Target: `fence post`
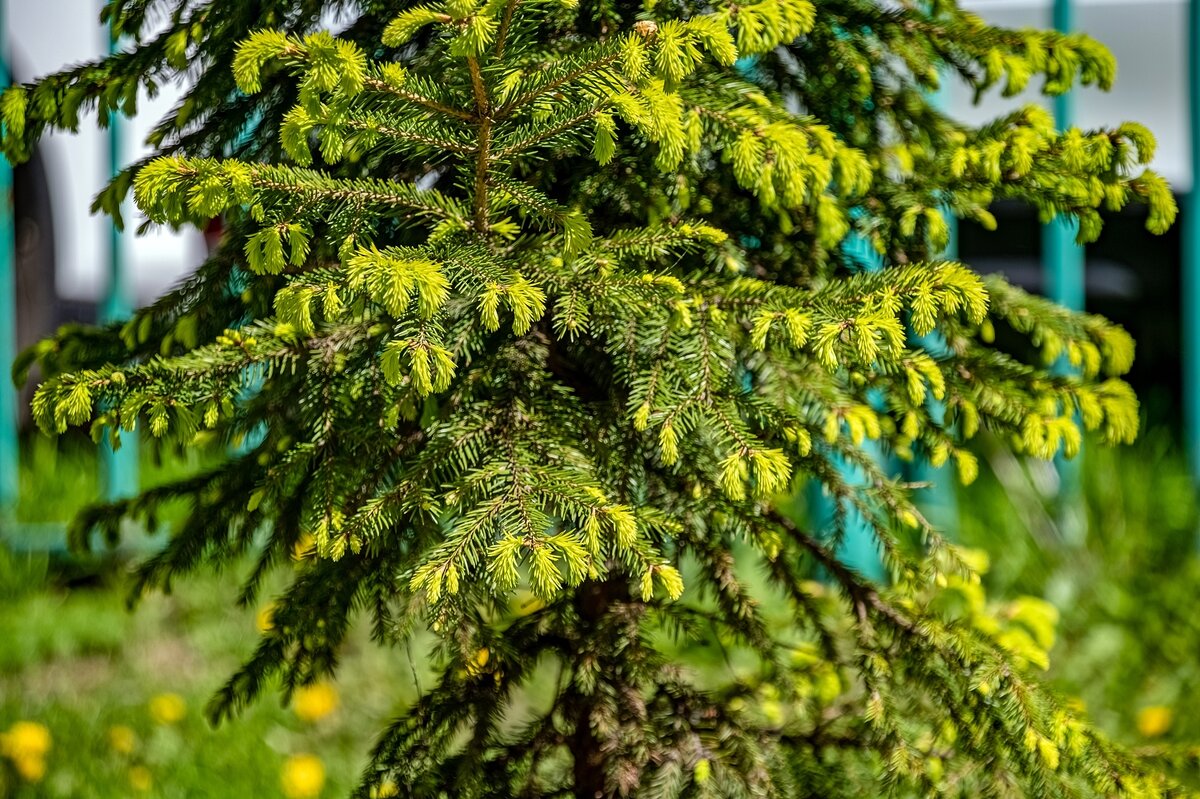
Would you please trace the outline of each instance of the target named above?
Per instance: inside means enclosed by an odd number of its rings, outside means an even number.
[[[1059,215],[1042,227],[1042,258],[1045,296],[1072,310],[1083,310],[1085,306],[1085,249],[1074,241],[1078,230],[1078,222]],[[1076,537],[1084,531],[1086,522],[1079,509],[1081,476],[1080,471],[1081,455],[1068,459],[1060,455],[1055,460],[1060,481],[1059,504],[1059,517],[1065,524],[1064,532]],[[1059,130],[1067,130],[1074,122],[1074,93],[1069,91],[1053,98],[1053,109],[1056,125]],[[1053,27],[1064,34],[1073,30],[1073,10],[1071,0],[1054,0],[1052,16]],[[1063,358],[1055,367],[1059,370],[1070,369]]]
[[[958,523],[957,481],[950,463],[938,468],[933,467],[925,457],[919,456],[903,468],[906,478],[915,483],[929,483],[927,487],[914,492],[914,499],[930,523],[944,534],[952,530]],[[947,207],[942,212],[948,228],[947,245],[934,258],[953,261],[959,259],[958,240],[958,219]],[[945,111],[949,101],[949,81],[955,73],[943,68],[940,73],[938,90],[927,95],[931,106],[938,111]],[[948,349],[944,337],[937,331],[915,340],[935,358],[947,357]],[[931,419],[938,425],[944,425],[946,404],[929,396],[927,404]],[[915,339],[910,327],[909,333],[910,341]]]
[[[1085,253],[1083,247],[1074,242],[1079,227],[1076,221],[1059,216],[1043,227],[1043,259],[1046,294],[1060,304],[1075,310],[1083,310],[1085,302]],[[1074,93],[1069,91],[1053,98],[1053,112],[1057,127],[1062,131],[1074,124]],[[1073,27],[1073,12],[1071,0],[1054,0],[1053,13],[1053,24],[1055,29],[1063,33],[1069,33]]]
[[[16,272],[13,218],[14,214],[12,168],[6,157],[0,156],[0,522],[11,521],[15,515],[19,491],[19,445],[17,403],[18,393],[10,377],[11,366],[16,354],[17,323],[16,318]],[[0,90],[7,87],[11,80],[8,57],[9,52],[7,31],[6,0],[0,0]]]
[[[116,451],[105,436],[100,448],[101,470],[100,481],[105,501],[112,501],[134,495],[138,489],[138,437],[134,431],[121,433],[121,447]],[[102,324],[121,321],[127,318],[133,310],[123,266],[123,233],[114,222],[110,227],[108,284],[98,310],[98,321]],[[108,123],[109,176],[114,178],[122,168],[120,117],[119,113],[109,112]],[[109,53],[116,52],[119,42],[111,26],[108,32]]]
[[[1192,183],[1184,207],[1182,268],[1182,342],[1186,454],[1193,479],[1200,481],[1200,201],[1200,86],[1200,0],[1190,0],[1188,11],[1188,76],[1189,128]]]

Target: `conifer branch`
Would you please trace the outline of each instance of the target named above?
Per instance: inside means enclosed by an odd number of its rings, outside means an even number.
[[[471,123],[476,117],[470,113],[423,96],[402,87],[398,87],[377,78],[368,77],[364,83],[365,88],[384,94],[391,95],[438,113]]]
[[[123,518],[152,519],[167,502],[187,507],[162,551],[142,566],[138,590],[247,555],[255,561],[238,599],[249,603],[275,573],[285,576],[273,626],[209,708],[214,719],[230,716],[274,682],[286,692],[335,671],[342,642],[360,613],[385,646],[436,636],[435,680],[380,738],[358,793],[367,798],[387,779],[405,796],[917,795],[1177,793],[1172,781],[1103,739],[1029,675],[1048,661],[1047,620],[1021,626],[984,599],[971,556],[931,529],[906,484],[872,456],[873,448],[952,466],[964,484],[979,474],[970,440],[985,429],[1032,458],[1075,454],[1088,430],[1108,444],[1137,435],[1138,401],[1124,381],[1135,351],[1125,331],[937,258],[949,232],[945,211],[994,226],[988,206],[1001,197],[1079,219],[1083,238],[1098,235],[1105,211],[1145,202],[1151,231],[1165,230],[1177,212],[1169,187],[1150,171],[1154,140],[1140,125],[1061,132],[1035,107],[971,129],[934,110],[923,93],[947,65],[978,91],[1016,92],[1041,75],[1049,92],[1112,81],[1112,57],[1085,36],[990,28],[951,2],[763,0],[713,8],[686,0],[645,19],[642,4],[608,0],[582,14],[571,4],[441,2],[388,11],[368,5],[341,36],[307,29],[329,3],[291,0],[175,8],[163,34],[149,35],[145,2],[113,6],[137,44],[130,51],[0,94],[1,147],[21,159],[47,129],[76,127],[81,109],[132,111],[139,89],[199,62],[209,67],[153,135],[158,157],[115,179],[97,206],[116,215],[128,186],[151,222],[183,226],[222,216],[229,240],[187,282],[122,325],[68,327],[21,358],[20,368],[42,367],[33,415],[50,432],[79,427],[114,441],[140,423],[155,449],[216,444],[222,466],[84,514],[71,537],[119,539]],[[802,479],[824,488],[835,511],[828,529],[806,533],[777,499]],[[852,525],[870,536],[892,584],[875,586],[836,557]],[[855,271],[843,247],[852,235],[885,257],[879,270]],[[550,694],[526,725],[503,723],[529,692]],[[765,53],[747,80],[730,70],[738,55]],[[966,596],[969,613],[951,619],[942,609]],[[250,440],[247,454],[229,458],[224,442]],[[551,682],[533,682],[546,662],[559,664]]]
[[[488,94],[477,58],[468,57],[467,62],[476,105],[475,115],[478,126],[478,152],[476,160],[474,192],[474,210],[475,230],[481,235],[485,235],[489,232],[488,179],[490,161],[493,157],[491,150],[492,128],[493,122]]]
[[[464,155],[476,153],[478,145],[454,142],[423,134],[415,130],[406,130],[402,128],[381,123],[371,119],[349,120],[342,123],[347,129],[373,132],[402,141],[424,145],[437,151],[447,151]]]
[[[512,115],[515,111],[528,105],[540,97],[575,81],[582,77],[599,71],[612,65],[619,59],[621,54],[616,43],[606,43],[598,47],[595,56],[583,63],[561,74],[550,73],[549,77],[542,75],[534,78],[533,85],[512,99],[504,103],[496,112],[496,119],[503,119]]]
[[[514,13],[520,0],[507,0],[496,38],[494,57],[496,61],[502,61],[505,55],[504,51],[507,43],[508,32],[512,22]]]
[[[606,103],[598,103],[592,107],[553,124],[552,126],[520,136],[518,140],[493,151],[492,156],[493,160],[502,160],[511,156],[528,150],[541,143],[554,138],[564,133],[575,129],[585,122],[591,119],[605,107]]]

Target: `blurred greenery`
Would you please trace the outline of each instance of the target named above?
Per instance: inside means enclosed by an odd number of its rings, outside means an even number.
[[[240,609],[229,605],[236,573],[214,574],[180,584],[172,595],[150,595],[131,615],[126,607],[128,558],[67,562],[58,551],[66,519],[96,492],[96,460],[87,442],[37,440],[25,447],[18,552],[0,547],[0,797],[266,797],[345,796],[353,786],[372,742],[368,736],[415,694],[414,680],[429,679],[428,674],[415,674],[404,658],[370,644],[366,631],[357,631],[346,650],[346,665],[336,686],[323,685],[297,695],[289,708],[269,699],[249,709],[238,721],[213,730],[205,720],[204,704],[256,644],[260,625],[269,624],[269,607]],[[166,464],[143,463],[144,486],[197,467],[197,458]]]
[[[429,672],[411,667],[405,654],[373,647],[362,629],[351,638],[337,686],[321,685],[296,697],[289,708],[267,699],[251,708],[237,721],[213,730],[204,719],[203,706],[255,643],[260,625],[269,624],[269,607],[238,609],[227,603],[237,570],[184,582],[174,594],[148,596],[134,615],[126,610],[128,557],[82,562],[54,551],[67,518],[96,492],[96,460],[88,441],[36,439],[25,448],[19,516],[23,541],[15,553],[0,548],[0,797],[333,797],[347,794],[371,744],[369,734],[412,697]],[[1200,504],[1169,432],[1152,430],[1135,446],[1118,450],[1089,447],[1082,470],[1082,502],[1060,513],[1061,484],[1051,465],[1017,460],[998,446],[981,448],[982,477],[959,495],[959,543],[991,554],[985,583],[989,599],[1002,602],[1025,595],[1047,599],[1061,610],[1050,674],[1065,695],[1079,699],[1100,727],[1151,754],[1157,744],[1200,741],[1200,619],[1191,609],[1200,578]],[[195,455],[159,464],[143,456],[143,483],[147,486],[199,467]],[[737,654],[714,650],[698,667],[738,669]],[[1018,600],[1002,606],[1018,613],[1030,606]]]
[[[990,551],[992,567],[985,580],[990,596],[1027,594],[1045,597],[1061,610],[1057,643],[1051,655],[1051,674],[1065,694],[1081,699],[1093,721],[1107,731],[1130,743],[1200,741],[1200,620],[1193,607],[1200,584],[1200,502],[1171,431],[1151,428],[1133,446],[1114,450],[1093,445],[1085,451],[1081,479],[1082,503],[1064,504],[1074,511],[1060,512],[1058,498],[1064,490],[1051,463],[1020,461],[997,446],[982,449],[985,467],[978,482],[961,493],[960,543]]]

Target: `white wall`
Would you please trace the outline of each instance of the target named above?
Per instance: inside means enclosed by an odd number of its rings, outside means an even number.
[[[102,293],[108,276],[109,226],[107,218],[89,216],[88,207],[105,182],[109,171],[108,133],[97,128],[94,115],[84,118],[77,134],[53,133],[43,141],[52,196],[57,252],[57,282],[59,295],[74,299],[95,299]],[[100,0],[6,0],[9,34],[17,80],[25,81],[60,69],[63,65],[98,58],[107,48],[107,31],[99,23]],[[139,238],[133,235],[142,215],[131,207],[126,211],[127,229],[124,237],[125,269],[139,304],[151,300],[192,270],[203,259],[204,247],[200,234],[194,231],[176,233],[159,229]],[[154,122],[172,106],[177,94],[168,87],[152,103],[142,97],[137,120],[122,122],[122,164],[131,163],[148,152],[142,143]]]
[[[1074,0],[1075,27],[1108,46],[1118,61],[1118,75],[1110,93],[1091,88],[1075,92],[1076,125],[1085,129],[1109,126],[1128,120],[1142,122],[1155,134],[1159,146],[1153,167],[1169,180],[1178,193],[1191,190],[1191,162],[1188,138],[1187,57],[1187,0]],[[1052,24],[1050,0],[962,0],[961,5],[975,11],[990,23],[1011,27],[1048,27]],[[991,92],[978,106],[971,106],[971,93],[959,82],[949,88],[948,108],[966,122],[977,123],[999,116],[1016,105],[1041,101],[1034,90],[1008,101]],[[1041,84],[1035,80],[1030,86],[1035,90]]]
[[[88,207],[107,180],[109,171],[108,132],[97,127],[94,116],[84,119],[77,134],[53,133],[43,140],[55,218],[58,294],[73,299],[98,299],[107,284],[110,223],[105,218],[89,216]],[[107,30],[98,22],[102,0],[0,0],[5,5],[17,80],[25,81],[61,69],[64,65],[99,58],[108,48]],[[190,272],[205,258],[203,237],[195,229],[177,232],[157,228],[138,238],[134,232],[144,218],[130,203],[125,213],[124,267],[138,304],[149,302]],[[180,94],[178,87],[166,86],[152,102],[142,95],[135,120],[121,120],[122,166],[134,162],[150,152],[143,141],[156,122],[172,108]],[[334,31],[346,27],[352,14],[330,14],[323,19],[322,26]]]
[[[1119,61],[1118,77],[1111,94],[1089,89],[1076,93],[1077,124],[1087,129],[1135,119],[1149,126],[1160,141],[1155,165],[1181,193],[1190,190],[1191,174],[1187,135],[1186,58],[1186,0],[1076,0],[1076,26],[1110,46]],[[76,299],[95,299],[103,291],[108,265],[108,228],[106,220],[88,215],[91,200],[103,185],[108,173],[107,134],[86,118],[78,135],[52,134],[44,142],[55,217],[59,294]],[[6,4],[17,79],[26,80],[57,70],[66,64],[100,56],[107,46],[107,33],[97,21],[101,0],[0,0]],[[193,269],[203,257],[203,243],[199,233],[157,230],[137,239],[132,235],[140,216],[131,208],[125,240],[126,266],[139,303],[149,301]],[[963,4],[993,23],[1012,27],[1049,26],[1050,0],[963,0]],[[123,164],[134,161],[147,151],[142,142],[153,123],[172,106],[177,93],[167,86],[153,102],[142,101],[137,119],[123,123]],[[953,113],[971,123],[992,119],[1018,103],[1040,101],[1034,92],[1007,101],[992,93],[975,107],[964,85],[949,86],[948,103]],[[341,27],[331,18],[330,27]]]

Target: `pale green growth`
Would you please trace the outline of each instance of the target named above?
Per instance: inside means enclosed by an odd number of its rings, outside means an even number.
[[[300,224],[282,224],[269,227],[248,238],[244,249],[248,266],[253,271],[260,274],[281,274],[287,266],[299,267],[303,265],[307,256],[309,247],[309,233]]]
[[[956,449],[952,454],[955,464],[959,480],[964,485],[969,485],[974,482],[978,476],[979,472],[978,460],[974,454],[966,450]]]
[[[423,27],[439,22],[449,22],[449,16],[428,6],[419,6],[407,9],[392,19],[384,30],[382,40],[385,45],[392,47],[397,47],[405,44]]]
[[[728,19],[736,28],[737,51],[747,54],[764,53],[811,30],[816,18],[816,10],[813,4],[807,0],[761,0],[755,3],[731,5],[718,12],[718,18]]]
[[[724,23],[719,16],[696,16],[684,23],[687,31],[692,34],[717,63],[725,65],[732,65],[738,57],[738,52],[732,36]]]
[[[1028,676],[1046,665],[1055,619],[1035,602],[998,606],[983,595],[980,558],[948,545],[915,505],[911,487],[874,459],[875,450],[952,469],[967,484],[982,468],[968,443],[985,429],[1016,452],[1042,458],[1079,453],[1088,432],[1104,443],[1128,442],[1138,433],[1138,401],[1124,381],[1135,351],[1127,332],[941,258],[951,216],[994,228],[998,200],[1078,221],[1081,241],[1100,235],[1104,212],[1143,202],[1151,231],[1165,230],[1178,212],[1168,185],[1149,171],[1155,141],[1142,126],[1058,131],[1048,111],[1033,104],[976,129],[942,115],[927,98],[943,79],[1002,94],[1112,83],[1112,55],[1082,34],[994,29],[951,1],[571,4],[552,0],[443,0],[405,8],[367,4],[339,37],[305,27],[331,5],[261,0],[227,18],[219,8],[168,11],[149,37],[137,2],[112,4],[114,31],[128,25],[132,51],[0,95],[0,147],[23,159],[47,129],[77,129],[83,114],[133,113],[138,98],[194,60],[208,70],[149,138],[156,157],[117,178],[95,207],[116,217],[129,189],[150,223],[183,227],[222,217],[227,238],[189,280],[121,325],[66,329],[21,357],[15,374],[41,369],[33,416],[48,433],[83,427],[98,441],[144,425],[151,447],[218,447],[213,469],[90,513],[71,533],[77,543],[119,535],[123,517],[152,517],[169,501],[187,509],[162,551],[141,567],[139,588],[257,550],[245,602],[285,563],[275,625],[212,706],[224,717],[275,683],[289,688],[329,677],[357,613],[389,644],[436,634],[435,678],[380,738],[359,795],[391,779],[404,795],[866,795],[1168,795],[1169,782],[1092,731]],[[852,515],[866,528],[889,576],[874,584],[840,562],[835,545]],[[810,532],[793,517],[786,493],[814,480],[831,499],[832,523]],[[515,727],[505,721],[542,667],[555,668],[554,694]],[[880,257],[868,270],[842,246],[852,236]],[[738,673],[691,666],[726,650]],[[263,30],[232,31],[216,21],[236,18]]]
[[[0,119],[13,136],[21,136],[24,132],[26,118],[28,97],[26,89],[19,84],[7,87],[0,96]]]
[[[595,117],[595,137],[593,143],[593,154],[598,163],[602,165],[609,163],[616,151],[616,129],[611,115],[606,113],[598,113]]]
[[[659,442],[661,453],[661,457],[664,464],[669,466],[674,464],[678,461],[679,455],[678,444],[679,446],[679,436],[672,421],[668,420],[662,424],[659,433]]]
[[[656,579],[671,600],[677,600],[682,596],[684,587],[682,578],[678,570],[669,565],[662,564],[650,567],[643,574],[641,578],[641,596],[644,601],[649,601],[653,598]]]
[[[359,48],[349,41],[335,38],[326,32],[318,32],[302,38],[271,30],[263,30],[253,34],[239,46],[233,65],[234,75],[240,89],[249,95],[261,91],[263,71],[272,60],[280,60],[302,67],[304,77],[301,82],[301,92],[327,92],[337,88],[350,97],[362,91],[366,69],[366,58]]]
[[[363,292],[397,318],[404,316],[415,296],[417,313],[421,318],[429,319],[442,307],[449,295],[449,283],[436,262],[420,259],[410,259],[371,247],[358,249],[346,263],[346,284],[351,290]]]
[[[380,363],[384,377],[393,385],[400,385],[407,375],[420,396],[426,396],[434,392],[444,392],[449,386],[456,368],[451,351],[437,344],[422,340],[393,340],[386,345]]]
[[[292,51],[298,52],[302,45],[300,41],[280,31],[272,30],[262,30],[253,34],[240,44],[233,63],[233,73],[239,88],[246,93],[257,93],[261,88],[261,74],[263,69],[271,60],[280,58]]]

